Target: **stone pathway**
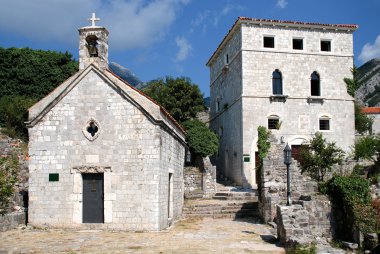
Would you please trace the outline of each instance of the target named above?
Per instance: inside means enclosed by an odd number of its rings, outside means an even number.
[[[284,249],[276,245],[276,240],[272,234],[268,226],[260,224],[253,220],[240,220],[203,218],[192,218],[178,222],[171,228],[167,230],[159,232],[116,232],[96,230],[83,230],[79,231],[71,230],[50,229],[46,230],[40,229],[29,229],[23,230],[19,229],[6,232],[0,233],[0,253],[65,253],[69,254],[84,253],[193,253],[285,253]]]

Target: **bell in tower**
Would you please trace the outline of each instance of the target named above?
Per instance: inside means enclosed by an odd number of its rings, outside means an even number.
[[[86,68],[91,64],[96,64],[100,68],[104,69],[108,69],[108,31],[105,27],[96,26],[95,22],[101,20],[95,17],[95,12],[89,20],[91,22],[91,26],[83,27],[79,29],[79,69],[82,70]]]

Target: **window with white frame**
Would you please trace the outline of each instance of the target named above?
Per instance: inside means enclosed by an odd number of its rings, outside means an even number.
[[[292,43],[294,51],[295,50],[303,50],[304,48],[303,43],[303,39],[301,38],[293,38]]]
[[[330,117],[326,116],[323,116],[319,118],[319,130],[324,131],[332,130],[331,129],[331,121]]]
[[[275,48],[275,40],[274,36],[264,36],[263,39],[263,47],[266,48]]]
[[[322,39],[320,42],[320,50],[326,52],[331,52],[332,50],[331,44],[331,40],[326,40]]]

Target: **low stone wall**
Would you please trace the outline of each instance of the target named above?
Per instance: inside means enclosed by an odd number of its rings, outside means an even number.
[[[215,194],[216,190],[216,168],[211,163],[207,156],[200,161],[200,167],[185,167],[184,174],[184,192],[185,198],[211,198]]]
[[[10,213],[3,216],[0,215],[0,232],[3,232],[12,229],[16,228],[20,225],[25,225],[25,213],[23,212],[13,212],[15,213]]]
[[[28,157],[26,153],[25,155],[26,149],[21,148],[26,145],[19,139],[13,139],[1,133],[0,134],[0,157],[6,157],[11,156],[14,154],[18,157],[19,163],[18,181],[15,185],[15,191],[5,215],[3,216],[0,215],[0,231],[5,231],[16,227],[20,224],[25,224],[26,220],[24,211],[28,205],[28,181],[29,177],[28,164]]]
[[[316,199],[307,201],[303,200],[296,204],[289,206],[277,206],[277,231],[279,240],[286,246],[296,244],[294,243],[304,244],[308,244],[322,238],[331,240],[333,236],[333,230],[335,222],[330,201],[325,197],[321,196]]]
[[[199,168],[195,167],[185,167],[184,172],[184,192],[185,198],[196,198],[200,196],[198,195],[202,195],[199,197],[203,197],[202,184],[203,186],[202,179],[202,172],[200,172]]]

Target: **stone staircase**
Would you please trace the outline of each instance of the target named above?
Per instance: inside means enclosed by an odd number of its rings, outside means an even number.
[[[224,218],[249,218],[258,216],[258,196],[256,190],[239,188],[239,187],[220,185],[222,184],[217,184],[217,191],[212,199],[199,199],[185,200],[183,212],[184,217],[201,217]]]

